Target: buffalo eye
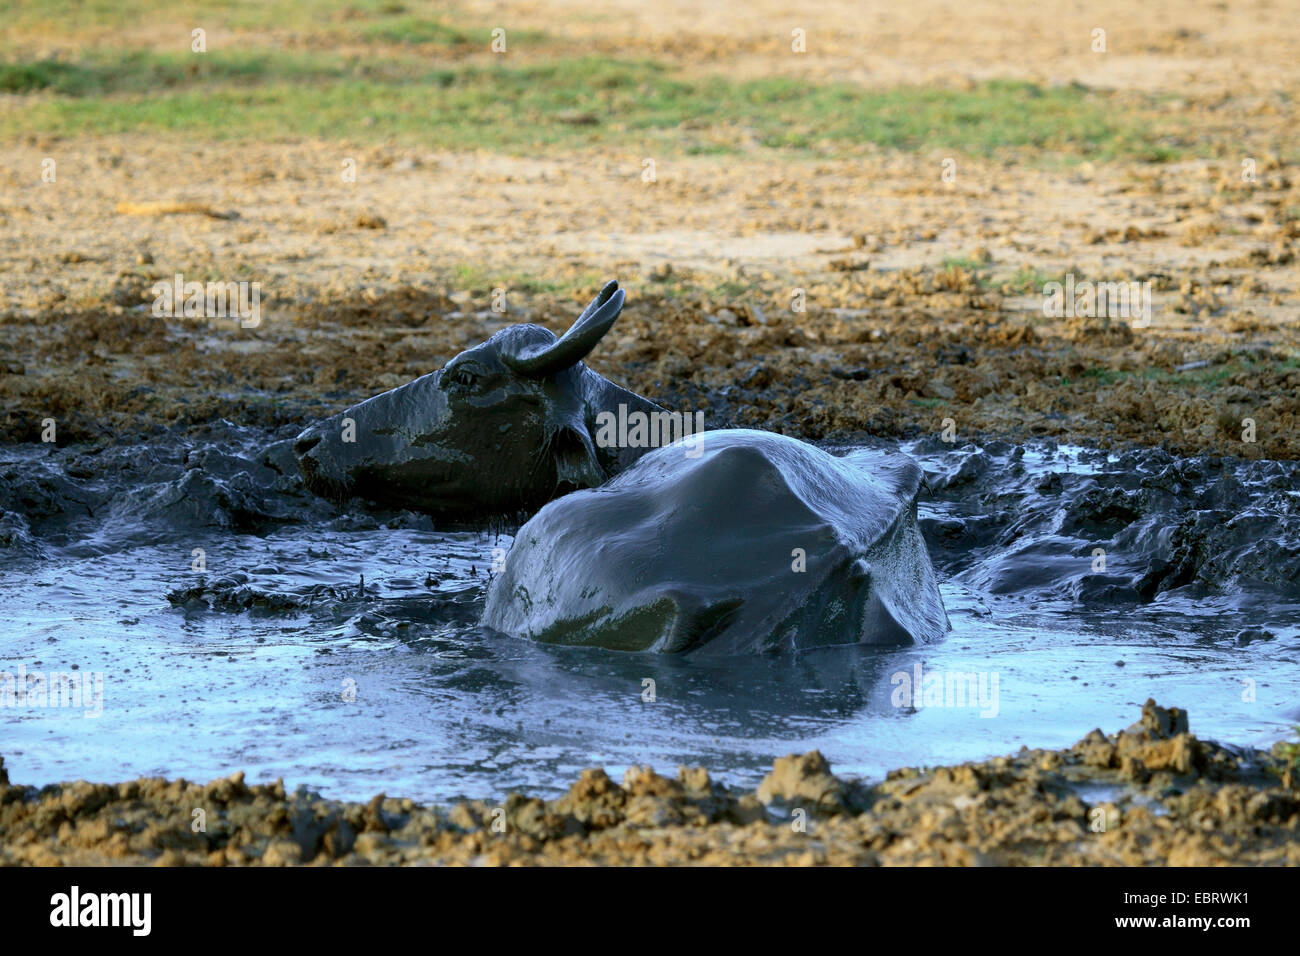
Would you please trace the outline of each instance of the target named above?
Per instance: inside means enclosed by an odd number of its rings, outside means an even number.
[[[477,389],[485,379],[485,375],[481,370],[464,365],[460,365],[448,369],[445,374],[446,381],[449,386],[458,390],[467,391],[472,391]]]

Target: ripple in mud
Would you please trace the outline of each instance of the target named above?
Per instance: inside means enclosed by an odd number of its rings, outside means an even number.
[[[933,496],[931,516],[923,524],[937,567],[971,586],[997,594],[1069,598],[1084,604],[1151,600],[1160,594],[1186,588],[1195,596],[1250,588],[1290,596],[1300,591],[1300,464],[1294,462],[1248,461],[1209,458],[1178,459],[1161,450],[1133,451],[1120,455],[1047,445],[1029,449],[1002,443],[946,450],[937,442],[924,442],[911,449],[924,462]]]

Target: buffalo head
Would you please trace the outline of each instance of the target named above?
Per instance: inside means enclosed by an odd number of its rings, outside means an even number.
[[[481,344],[458,354],[439,370],[367,400],[303,431],[294,442],[294,451],[308,489],[336,501],[358,496],[383,507],[409,508],[452,520],[474,521],[529,513],[558,495],[579,488],[597,486],[628,463],[617,449],[598,449],[593,439],[593,418],[599,409],[619,400],[648,410],[658,407],[610,383],[582,363],[616,320],[624,304],[624,292],[611,280],[561,338],[537,324],[506,327]]]

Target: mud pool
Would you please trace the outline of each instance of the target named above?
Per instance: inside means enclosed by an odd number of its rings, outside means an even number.
[[[1197,736],[1266,747],[1300,722],[1300,467],[1296,463],[1177,458],[1157,449],[1116,455],[1048,444],[951,445],[932,438],[903,446],[928,472],[919,511],[954,629],[938,645],[892,650],[841,648],[803,654],[707,661],[535,645],[476,627],[493,559],[510,546],[508,533],[436,530],[426,517],[336,509],[305,494],[277,435],[221,424],[196,440],[161,432],[145,443],[94,450],[15,446],[0,456],[0,671],[104,673],[103,715],[62,707],[0,707],[0,752],[15,783],[121,779],[150,775],[206,780],[243,768],[252,783],[277,777],[336,798],[363,799],[380,792],[427,801],[499,795],[511,790],[555,796],[585,767],[706,765],[717,780],[752,786],[784,753],[819,748],[839,772],[878,777],[894,767],[944,763],[1072,743],[1090,729],[1123,727],[1147,696],[1188,709]],[[896,707],[891,700],[920,665],[922,674],[976,674],[995,698],[957,706]]]

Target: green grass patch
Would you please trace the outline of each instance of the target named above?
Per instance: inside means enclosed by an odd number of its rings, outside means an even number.
[[[435,46],[452,48],[489,50],[492,37],[492,29],[484,27],[470,29],[449,24],[440,20],[414,16],[383,17],[367,24],[358,32],[366,39],[379,43],[403,45]],[[536,30],[509,29],[504,36],[508,53],[511,43],[526,43],[534,46],[547,40],[546,34]]]
[[[511,292],[518,292],[530,295],[543,294],[565,294],[592,287],[599,288],[606,278],[595,272],[584,272],[561,278],[549,278],[530,273],[507,270],[495,270],[477,264],[461,263],[453,269],[452,280],[457,287],[465,289],[475,294],[486,294],[499,287]]]
[[[1124,379],[1133,377],[1136,373],[1129,371],[1119,371],[1103,367],[1087,368],[1083,373],[1083,378],[1094,381],[1103,385],[1112,385]]]
[[[1135,379],[1157,382],[1180,388],[1196,387],[1201,388],[1218,386],[1240,373],[1255,371],[1266,368],[1287,369],[1293,366],[1291,359],[1275,363],[1258,363],[1244,354],[1220,365],[1177,372],[1158,368],[1149,368],[1138,370],[1116,370],[1106,367],[1091,367],[1082,373],[1082,380],[1103,385],[1112,385],[1126,380]],[[1061,382],[1064,386],[1072,383],[1070,379],[1062,377]]]
[[[723,76],[683,77],[656,63],[588,57],[512,66],[510,61],[432,65],[420,56],[346,57],[330,53],[251,50],[240,52],[116,54],[92,50],[77,63],[17,62],[0,66],[0,89],[29,96],[0,115],[0,134],[35,132],[55,134],[180,133],[202,139],[256,140],[313,137],[367,141],[396,141],[445,148],[533,151],[549,147],[626,146],[692,154],[741,152],[753,130],[767,149],[814,156],[849,154],[868,145],[898,150],[947,149],[956,154],[992,155],[1010,150],[1098,158],[1149,155],[1153,143],[1142,115],[1078,86],[1046,89],[1027,83],[989,82],[971,91],[915,87],[868,91],[845,84],[812,84],[783,77],[738,81]]]
[[[1064,285],[1066,280],[1065,273],[1049,273],[1030,267],[1021,267],[1002,283],[1002,289],[1007,294],[1042,294],[1046,285],[1051,282],[1058,282]]]
[[[416,45],[471,46],[478,42],[486,43],[488,37],[484,34],[475,34],[463,29],[437,21],[408,16],[400,16],[381,20],[367,25],[361,32],[366,38],[384,43]]]
[[[1275,769],[1282,779],[1284,787],[1291,788],[1300,777],[1300,725],[1294,725],[1293,729],[1297,737],[1297,741],[1279,741],[1274,745],[1273,754],[1279,761],[1279,765]]]
[[[6,0],[4,14],[7,27],[15,31],[65,37],[77,35],[81,31],[121,31],[147,24],[176,31],[177,49],[188,49],[192,28],[203,28],[211,33],[219,31],[291,32],[295,34],[361,40],[391,31],[399,42],[458,44],[467,40],[488,47],[490,28],[461,29],[445,25],[454,15],[447,3],[434,0],[292,0],[270,3],[265,0],[129,0]],[[421,39],[407,40],[399,36],[404,26]]]
[[[71,100],[95,100],[105,111],[128,102],[124,97],[112,98],[116,93],[154,100],[166,99],[171,93],[205,86],[228,90],[240,87],[279,85],[285,86],[343,79],[371,70],[377,78],[396,78],[402,67],[382,62],[366,69],[329,54],[304,53],[287,56],[264,50],[200,54],[135,51],[120,55],[93,53],[76,63],[49,60],[26,63],[0,63],[0,92],[31,93],[46,91]]]
[[[753,283],[730,279],[724,279],[711,286],[705,293],[711,299],[723,301],[733,301],[753,295],[754,289]]]

